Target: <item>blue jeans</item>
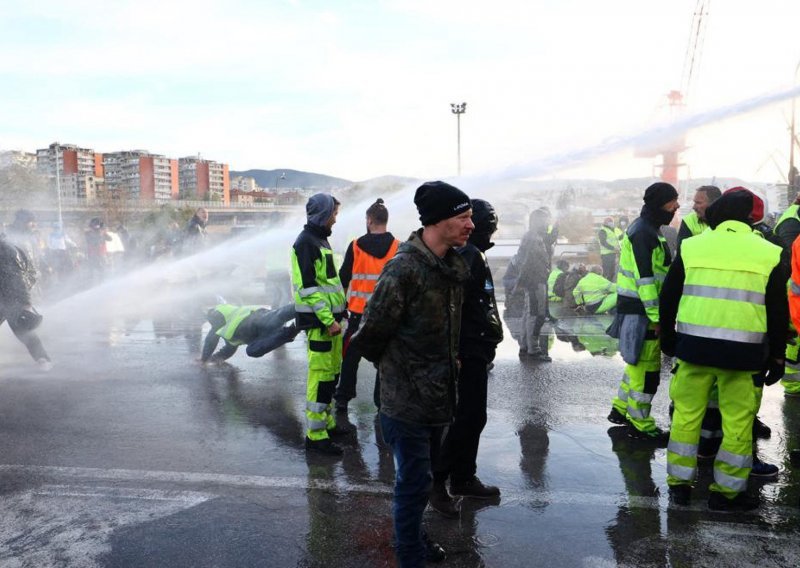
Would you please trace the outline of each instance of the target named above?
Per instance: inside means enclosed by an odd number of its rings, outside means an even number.
[[[425,567],[426,547],[423,539],[422,520],[432,485],[431,460],[431,450],[437,451],[442,428],[412,424],[389,417],[381,413],[380,418],[384,440],[391,446],[394,456],[396,475],[393,504],[393,515],[398,563],[400,568]]]

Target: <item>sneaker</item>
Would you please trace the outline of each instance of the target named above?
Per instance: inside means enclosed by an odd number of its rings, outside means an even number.
[[[629,438],[639,441],[651,443],[655,444],[659,447],[666,447],[669,440],[669,432],[656,428],[655,430],[646,432],[639,430],[632,426],[629,429],[628,434]]]
[[[755,417],[753,425],[753,438],[764,439],[770,438],[771,434],[771,428],[763,423],[758,417]]]
[[[426,561],[430,563],[440,563],[446,559],[446,553],[442,546],[435,542],[431,541],[427,534],[428,533],[423,533],[423,539],[426,550]]]
[[[451,480],[450,490],[453,495],[456,495],[481,499],[489,499],[499,497],[500,491],[498,487],[483,484],[477,476],[474,476],[470,479],[463,482],[456,482]]]
[[[341,456],[343,452],[342,448],[328,439],[316,440],[312,440],[306,437],[305,442],[305,448],[307,452],[315,452],[332,456]]]
[[[617,408],[612,407],[610,414],[606,417],[608,421],[614,424],[623,425],[627,424],[628,422],[625,416],[616,409]]]
[[[669,486],[669,497],[671,502],[680,506],[690,506],[691,498],[692,486],[685,484]]]
[[[432,509],[446,518],[459,518],[459,510],[456,505],[456,501],[448,494],[444,481],[440,482],[434,482],[433,487],[429,495],[429,504]]]
[[[52,370],[53,366],[52,362],[48,359],[43,357],[37,360],[36,362],[40,370],[47,372]]]
[[[709,510],[721,512],[743,512],[752,510],[758,508],[759,504],[758,499],[743,492],[738,494],[732,499],[728,498],[720,492],[712,491],[709,497],[708,504]]]
[[[761,461],[758,457],[754,456],[752,468],[750,474],[751,477],[764,478],[773,478],[778,476],[779,468],[775,465]]]

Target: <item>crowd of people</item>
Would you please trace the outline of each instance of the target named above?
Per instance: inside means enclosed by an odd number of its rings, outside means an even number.
[[[779,468],[758,459],[754,438],[769,435],[769,427],[756,419],[764,386],[782,379],[787,368],[797,365],[797,334],[789,324],[789,301],[800,316],[800,260],[796,264],[787,301],[794,238],[800,233],[799,201],[788,209],[772,232],[763,226],[764,203],[756,194],[740,186],[723,192],[711,185],[698,188],[692,213],[683,220],[673,248],[662,233],[678,210],[678,193],[672,185],[660,181],[645,189],[640,216],[633,221],[607,219],[599,233],[602,267],[558,263],[551,269],[557,230],[546,207],[532,211],[528,230],[504,276],[507,322],[519,341],[521,358],[537,362],[550,362],[543,327],[557,303],[592,314],[611,313],[613,320],[606,333],[618,340],[625,367],[608,418],[635,442],[667,448],[669,494],[675,507],[690,505],[699,457],[714,460],[714,477],[707,506],[713,511],[746,511],[758,506],[758,499],[747,493],[748,477],[775,477]],[[307,449],[336,455],[342,451],[331,439],[347,434],[335,426],[334,395],[340,409],[354,390],[340,378],[342,355],[353,349],[377,366],[381,433],[394,452],[396,475],[393,511],[397,555],[401,566],[417,566],[442,557],[442,549],[427,539],[421,516],[427,505],[446,516],[458,516],[454,497],[491,498],[501,494],[498,487],[486,485],[475,475],[478,441],[486,420],[486,381],[497,344],[502,340],[491,274],[485,255],[498,220],[490,206],[441,181],[420,186],[414,197],[423,227],[398,246],[389,233],[369,262],[357,262],[370,239],[362,237],[351,245],[348,296],[337,271],[328,241],[340,204],[331,196],[317,195],[308,202],[308,223],[293,247],[295,307],[308,335]],[[672,367],[670,431],[659,428],[650,413],[665,360]],[[365,299],[345,342],[340,339],[349,296]],[[786,380],[786,396],[796,396],[797,381]],[[387,263],[388,252],[396,248],[396,255]],[[787,358],[787,343],[794,359]]]
[[[38,226],[36,215],[28,209],[20,209],[15,212],[13,220],[0,235],[0,323],[7,321],[15,335],[26,347],[37,364],[44,370],[50,370],[52,363],[35,331],[43,319],[34,306],[46,300],[58,299],[100,283],[109,276],[165,255],[190,254],[199,250],[205,245],[208,212],[201,207],[195,213],[185,229],[181,230],[176,222],[172,223],[167,231],[157,231],[146,240],[148,244],[146,252],[141,250],[139,240],[120,223],[110,232],[101,218],[95,216],[89,220],[85,229],[74,227],[69,230],[60,223],[55,223],[45,237]],[[82,243],[69,236],[83,230]]]
[[[782,381],[786,396],[800,396],[797,329],[800,313],[800,198],[783,214],[772,231],[764,225],[764,201],[742,186],[724,191],[710,185],[697,188],[692,213],[682,220],[673,251],[663,233],[678,209],[678,192],[669,183],[657,182],[645,189],[640,215],[629,224],[627,217],[605,219],[598,233],[600,266],[552,261],[559,230],[546,206],[531,212],[529,226],[504,275],[506,324],[519,344],[519,358],[538,364],[551,362],[544,325],[570,311],[610,316],[609,336],[617,339],[625,366],[607,418],[636,443],[667,448],[667,481],[674,506],[690,505],[699,459],[714,459],[714,478],[707,507],[716,511],[748,511],[759,504],[746,490],[749,477],[775,477],[779,468],[758,459],[754,439],[769,435],[769,428],[757,418],[764,386]],[[292,302],[282,306],[238,306],[221,302],[208,312],[209,329],[200,358],[205,362],[226,361],[244,344],[250,356],[259,357],[306,333],[305,452],[336,458],[355,431],[336,422],[355,396],[360,359],[373,363],[377,371],[374,394],[381,434],[393,453],[396,473],[392,512],[398,565],[412,568],[445,558],[444,548],[429,539],[423,527],[423,512],[428,505],[447,518],[459,517],[459,498],[496,500],[502,491],[477,477],[479,440],[487,421],[488,378],[503,331],[486,251],[490,249],[499,218],[490,202],[470,197],[450,184],[438,181],[421,184],[414,196],[421,227],[402,243],[388,229],[389,212],[380,198],[365,211],[366,233],[350,242],[340,267],[329,241],[341,204],[331,194],[312,195],[306,206],[306,223],[290,249]],[[31,296],[45,257],[30,249],[36,221],[22,210],[0,244],[0,315],[42,366],[50,361],[34,331],[41,320]],[[665,363],[672,368],[670,430],[659,428],[650,412]],[[96,260],[110,241],[101,219],[92,219],[86,232],[86,259],[96,277],[101,278],[106,267]],[[202,247],[208,215],[200,209],[187,226],[181,247]],[[52,232],[53,251],[68,250],[67,238],[60,229]]]

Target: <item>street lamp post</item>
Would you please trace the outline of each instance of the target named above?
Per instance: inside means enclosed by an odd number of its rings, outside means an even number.
[[[460,178],[461,174],[461,161],[460,138],[460,117],[466,110],[466,102],[459,103],[451,103],[451,109],[452,113],[456,115],[457,119],[457,153],[458,175]]]
[[[276,177],[275,190],[276,195],[278,191],[278,186],[279,180],[284,180],[286,179],[285,172],[282,172],[281,176],[280,177]]]

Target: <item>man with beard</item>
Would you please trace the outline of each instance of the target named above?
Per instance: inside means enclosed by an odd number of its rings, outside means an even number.
[[[417,189],[414,200],[423,228],[414,232],[383,269],[364,313],[361,326],[350,342],[364,357],[378,365],[381,383],[380,396],[380,422],[384,440],[391,446],[396,466],[393,512],[398,563],[401,568],[424,566],[426,558],[443,560],[444,554],[440,547],[427,545],[422,521],[432,484],[431,464],[435,461],[444,428],[452,421],[456,403],[456,381],[458,373],[458,350],[464,284],[469,277],[469,266],[454,248],[466,245],[473,228],[470,198],[457,188],[444,182],[427,182]]]
[[[678,234],[678,253],[680,250],[680,246],[683,240],[689,237],[698,235],[708,228],[705,213],[708,206],[721,196],[721,192],[718,187],[711,185],[707,185],[697,188],[693,200],[693,212],[682,219]]]
[[[671,254],[660,228],[669,224],[678,208],[678,193],[672,185],[658,181],[646,189],[640,217],[633,222],[622,239],[620,261],[617,277],[618,304],[616,318],[609,330],[610,335],[619,339],[621,354],[626,364],[618,391],[612,402],[613,406],[608,418],[612,423],[628,425],[630,437],[662,444],[666,443],[669,434],[658,428],[650,414],[652,401],[660,382],[661,361],[659,311],[659,296],[662,284],[671,262]]]
[[[480,199],[473,199],[471,203],[475,228],[465,246],[459,248],[458,252],[470,267],[470,278],[465,285],[461,331],[459,345],[459,362],[458,399],[455,418],[444,439],[440,458],[434,466],[434,485],[430,500],[432,507],[446,516],[458,516],[451,495],[483,499],[499,498],[500,492],[497,487],[485,484],[476,476],[479,439],[487,420],[488,367],[494,359],[496,347],[504,338],[496,304],[492,274],[484,252],[495,245],[490,240],[497,229],[498,218],[492,204]],[[445,485],[449,477],[450,485],[449,495]]]

